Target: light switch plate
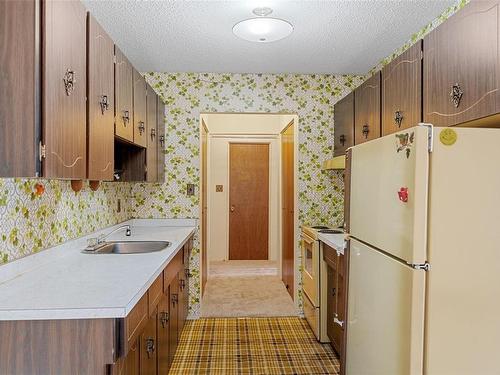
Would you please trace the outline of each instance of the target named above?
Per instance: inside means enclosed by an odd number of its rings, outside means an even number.
[[[216,192],[223,192],[223,185],[216,185]]]
[[[187,195],[190,196],[194,196],[195,194],[195,185],[193,184],[187,184]]]

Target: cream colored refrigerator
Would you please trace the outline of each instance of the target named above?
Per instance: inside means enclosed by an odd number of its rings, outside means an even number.
[[[429,125],[421,125],[356,146],[351,149],[349,281],[346,368],[347,375],[381,374],[480,375],[500,374],[500,129],[458,128],[434,128]]]

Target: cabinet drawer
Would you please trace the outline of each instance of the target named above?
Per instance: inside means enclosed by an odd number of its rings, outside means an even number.
[[[128,348],[138,336],[144,327],[147,321],[148,317],[148,293],[145,293],[143,296],[125,319],[125,329],[126,347]],[[128,352],[128,350],[125,351]]]
[[[166,289],[171,283],[174,279],[177,279],[177,275],[179,271],[183,268],[183,252],[181,249],[170,262],[165,269],[163,273],[164,277],[164,292]]]
[[[154,312],[157,305],[163,293],[163,273],[161,273],[150,287],[147,294],[148,294],[148,308],[149,316],[151,316]]]

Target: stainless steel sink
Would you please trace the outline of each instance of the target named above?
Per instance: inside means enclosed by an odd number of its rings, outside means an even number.
[[[172,244],[167,241],[115,241],[111,242],[105,242],[95,250],[89,250],[87,249],[83,250],[83,253],[90,254],[126,254],[147,253],[160,251],[170,246]]]

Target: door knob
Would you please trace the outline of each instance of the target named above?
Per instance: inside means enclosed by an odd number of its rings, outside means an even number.
[[[231,212],[234,212],[235,211],[235,207],[233,206],[231,206],[230,209]]]

